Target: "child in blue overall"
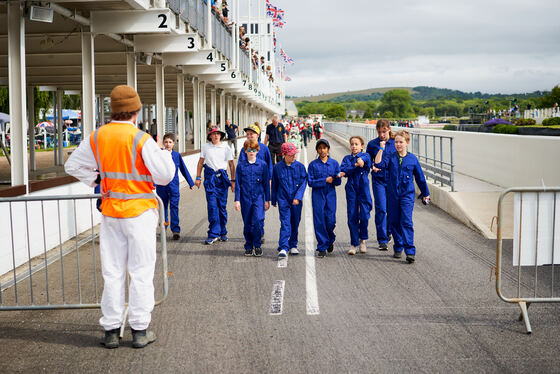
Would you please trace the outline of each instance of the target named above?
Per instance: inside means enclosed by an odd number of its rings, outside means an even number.
[[[270,178],[272,178],[273,167],[271,154],[269,148],[264,144],[259,141],[261,131],[257,123],[249,125],[244,129],[248,141],[257,141],[259,145],[259,150],[257,154],[257,158],[262,160],[268,165]],[[242,151],[239,155],[239,159],[238,162],[240,162],[247,159],[247,153]],[[264,243],[264,223],[263,225],[263,230],[261,238],[261,242]]]
[[[373,165],[372,168],[372,188],[374,199],[376,234],[377,232],[378,249],[384,251],[388,249],[388,244],[391,239],[391,231],[387,221],[387,179],[388,175],[386,169],[380,169]],[[396,151],[389,121],[385,119],[381,119],[377,123],[376,127],[378,135],[376,139],[371,140],[368,144],[366,150],[373,162],[380,148],[380,142],[385,141],[383,156],[383,160],[389,157]]]
[[[366,242],[368,238],[368,224],[372,207],[372,201],[369,186],[369,172],[371,165],[371,160],[370,155],[364,152],[365,140],[359,136],[353,136],[349,139],[351,154],[345,156],[341,164],[341,170],[340,177],[348,177],[345,187],[346,193],[348,224],[351,241],[351,247],[347,254],[352,255],[356,254],[359,244],[359,252],[363,253],[367,252]]]
[[[340,168],[337,161],[329,157],[330,144],[327,140],[321,139],[316,144],[316,150],[319,157],[310,163],[308,169],[308,183],[312,190],[313,220],[317,242],[318,257],[322,258],[326,256],[326,252],[333,252],[335,237],[334,231],[336,223],[336,194],[335,187],[341,184],[341,180],[338,176],[340,172]]]
[[[395,133],[395,144],[396,152],[387,158],[383,157],[385,142],[380,141],[380,149],[375,159],[376,167],[388,170],[388,218],[394,240],[394,258],[401,258],[404,249],[407,262],[412,264],[415,260],[416,249],[414,245],[414,234],[412,216],[415,199],[415,192],[414,179],[421,192],[423,203],[428,204],[430,200],[428,187],[423,172],[416,156],[407,152],[407,147],[410,141],[410,134],[404,130]]]
[[[200,188],[201,180],[201,172],[204,167],[204,185],[207,203],[207,211],[209,223],[208,236],[204,243],[210,245],[218,240],[223,241],[227,241],[227,204],[228,188],[231,187],[233,193],[235,186],[235,166],[233,162],[233,153],[230,147],[226,144],[221,142],[225,137],[225,133],[216,127],[212,127],[207,136],[208,143],[206,143],[202,146],[201,153],[197,168],[197,174],[195,185]],[[228,177],[227,170],[228,164],[230,169],[231,181]]]
[[[164,186],[156,185],[156,192],[163,202],[165,214],[165,226],[171,226],[171,230],[173,234],[173,240],[178,240],[180,236],[179,216],[178,213],[180,194],[179,189],[179,182],[178,171],[180,170],[183,176],[189,185],[191,190],[194,188],[194,183],[180,154],[173,150],[175,139],[175,135],[172,133],[168,133],[164,135],[163,142],[164,148],[171,153],[173,161],[175,165],[175,175],[172,181],[168,185]],[[169,223],[168,214],[168,207],[170,207],[170,216],[171,220]]]
[[[279,237],[278,258],[285,258],[287,254],[296,255],[300,254],[297,248],[298,242],[298,230],[301,218],[302,206],[302,201],[307,183],[307,173],[304,165],[296,160],[296,155],[299,151],[297,147],[292,143],[284,143],[281,147],[281,152],[284,159],[276,164],[273,169],[271,189],[271,202],[274,207],[278,204],[279,213],[281,224]]]
[[[241,212],[244,224],[243,232],[245,240],[245,256],[253,256],[258,257],[262,256],[261,239],[265,211],[269,209],[270,201],[270,178],[267,164],[255,156],[259,150],[259,145],[257,141],[252,141],[246,140],[242,151],[247,153],[247,159],[239,162],[236,172],[235,205],[235,209]]]

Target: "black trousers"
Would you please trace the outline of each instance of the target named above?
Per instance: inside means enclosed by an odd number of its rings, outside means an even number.
[[[272,164],[274,165],[282,160],[281,147],[282,143],[272,143],[270,142],[268,146],[271,153],[272,160]]]

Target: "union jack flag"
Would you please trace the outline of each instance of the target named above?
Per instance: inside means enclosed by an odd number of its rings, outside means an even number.
[[[291,81],[292,79],[288,76],[286,76],[285,79],[285,81]]]
[[[282,48],[280,54],[283,59],[285,62],[290,64],[294,64],[296,62],[291,58],[289,57],[283,49]]]
[[[273,26],[279,28],[284,28],[282,27],[286,25],[286,22],[281,20],[273,20]]]

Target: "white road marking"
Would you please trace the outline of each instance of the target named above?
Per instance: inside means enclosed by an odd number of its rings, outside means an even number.
[[[305,234],[305,246],[306,268],[306,307],[308,315],[316,315],[320,314],[319,308],[317,286],[315,264],[314,230],[313,226],[311,196],[309,187],[307,187],[304,196]],[[308,160],[306,148],[304,146],[303,151],[303,156],[304,164],[307,168],[308,164]]]
[[[278,260],[278,264],[277,267],[280,268],[286,268],[288,263],[288,261],[287,257],[283,258],[279,258]]]
[[[269,314],[272,315],[282,315],[285,281],[283,280],[276,280],[274,283],[271,298]]]

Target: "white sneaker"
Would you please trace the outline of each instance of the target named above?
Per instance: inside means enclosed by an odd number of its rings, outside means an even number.
[[[367,251],[366,240],[360,240],[360,242],[359,249],[360,253],[366,253]]]
[[[279,251],[278,254],[278,258],[285,258],[287,257],[287,253],[286,250],[283,249]]]
[[[349,255],[355,255],[357,253],[358,247],[355,246],[351,246],[351,248],[348,252]]]
[[[297,248],[292,248],[289,250],[289,254],[292,255],[299,255],[299,252]]]

